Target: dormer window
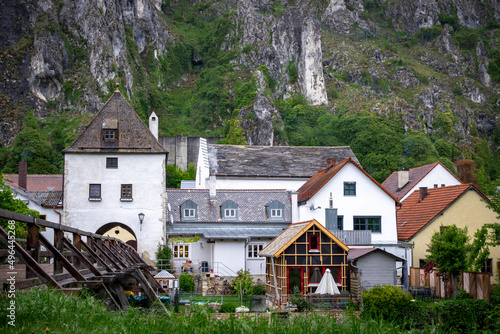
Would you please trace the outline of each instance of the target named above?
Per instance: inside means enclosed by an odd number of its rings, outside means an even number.
[[[106,142],[116,142],[118,138],[118,124],[116,120],[112,119],[107,119],[102,121],[102,139]]]
[[[280,202],[276,200],[275,200],[266,204],[266,210],[269,221],[283,222],[284,220],[284,205]]]
[[[115,129],[111,129],[109,130],[103,130],[103,135],[104,141],[109,142],[115,142],[117,139],[117,130]]]
[[[192,222],[197,221],[197,204],[190,200],[188,200],[181,204],[180,209],[181,217],[181,221],[186,222]]]
[[[225,221],[238,221],[238,204],[230,200],[229,200],[222,203],[221,208],[222,220]]]

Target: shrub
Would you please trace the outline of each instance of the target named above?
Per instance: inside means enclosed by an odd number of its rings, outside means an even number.
[[[411,300],[411,296],[398,287],[388,285],[381,287],[375,287],[369,290],[363,291],[363,307],[362,316],[376,318],[380,317],[387,320],[404,318],[404,311],[409,305]]]
[[[239,295],[242,292],[244,296],[245,295],[249,294],[251,289],[253,285],[253,280],[251,276],[250,277],[250,272],[246,270],[241,269],[237,272],[238,276],[233,280],[232,285],[232,293]]]
[[[466,299],[470,299],[472,298],[470,294],[464,290],[459,290],[458,294],[456,299],[461,300]]]
[[[494,305],[500,305],[500,285],[498,285],[494,287],[491,292],[491,303]]]
[[[296,305],[297,309],[298,312],[302,312],[302,311],[311,309],[311,304],[303,297],[299,288],[295,286],[294,290],[294,294],[289,297],[289,299],[290,303]]]
[[[253,285],[249,290],[249,294],[252,295],[265,295],[266,291],[265,285],[263,284],[255,284],[257,285]]]
[[[487,317],[492,308],[490,304],[487,301],[478,299],[464,299],[460,300],[447,300],[438,302],[436,306],[441,324],[445,330],[456,329],[454,330],[472,331],[486,327]]]
[[[223,313],[234,313],[236,308],[234,305],[230,304],[222,304],[220,308],[220,312]]]
[[[193,292],[195,288],[195,283],[193,275],[190,274],[186,272],[184,272],[180,275],[179,282],[180,290],[182,291],[189,292]]]
[[[156,263],[158,270],[166,269],[167,270],[171,269],[172,250],[171,249],[168,245],[158,245],[158,248],[156,254],[157,263]]]
[[[402,311],[399,318],[396,319],[398,323],[404,324],[409,328],[423,328],[430,323],[429,320],[429,315],[426,304],[421,301],[411,301]]]

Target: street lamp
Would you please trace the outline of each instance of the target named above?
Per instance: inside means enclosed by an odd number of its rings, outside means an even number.
[[[142,225],[145,215],[145,214],[141,212],[141,213],[138,214],[139,219],[140,223],[140,229],[142,232]]]

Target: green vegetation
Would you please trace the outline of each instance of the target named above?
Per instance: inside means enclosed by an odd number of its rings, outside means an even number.
[[[167,188],[180,188],[180,184],[182,180],[195,180],[196,174],[196,168],[194,164],[190,163],[187,171],[183,171],[181,167],[173,165],[166,165],[166,184]]]
[[[180,291],[189,292],[193,292],[195,288],[195,283],[193,275],[187,272],[184,272],[180,275],[179,280],[179,287]]]
[[[171,248],[167,245],[158,245],[158,248],[155,254],[157,261],[156,265],[159,271],[164,269],[167,270],[171,269],[172,252]]]
[[[419,323],[407,321],[399,322],[395,319],[385,320],[379,318],[363,317],[361,320],[347,312],[338,320],[329,316],[320,316],[313,312],[288,318],[259,315],[255,317],[231,317],[223,321],[210,316],[214,310],[201,306],[191,308],[191,313],[166,315],[154,309],[144,309],[132,308],[119,312],[109,311],[102,302],[86,291],[80,297],[44,289],[34,289],[30,291],[18,291],[16,298],[16,327],[9,326],[7,293],[0,295],[0,331],[7,333],[115,333],[134,334],[163,333],[167,327],[170,332],[181,333],[314,333],[416,333],[495,332],[500,329],[498,313],[487,302],[480,300],[455,300],[438,302],[435,307],[439,312],[442,323],[439,325],[438,313],[419,303],[411,302],[408,310],[418,311],[413,317],[420,316],[427,321]],[[230,311],[235,307],[228,304],[225,308]],[[86,316],[74,316],[80,314]]]

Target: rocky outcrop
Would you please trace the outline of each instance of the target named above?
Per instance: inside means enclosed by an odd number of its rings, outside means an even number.
[[[241,119],[241,126],[245,131],[246,141],[248,145],[271,146],[278,146],[284,144],[283,139],[275,135],[275,128],[278,127],[282,133],[284,130],[284,126],[280,115],[278,111],[265,94],[266,87],[266,83],[264,75],[259,69],[254,72],[254,80],[256,80],[257,86],[257,94],[253,102],[252,106],[243,108],[240,111],[238,115],[238,119]]]

